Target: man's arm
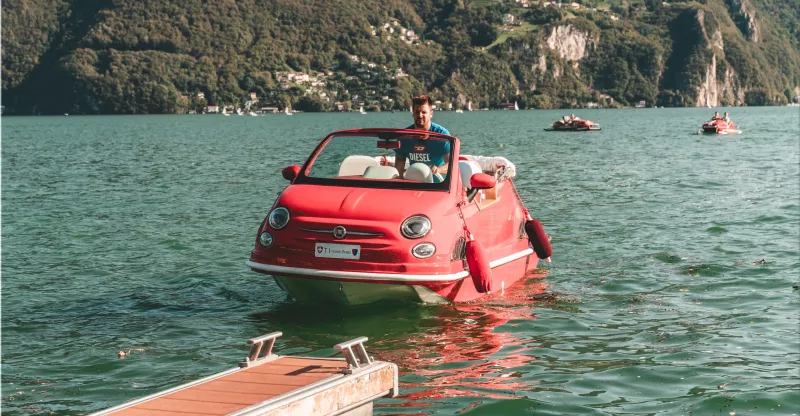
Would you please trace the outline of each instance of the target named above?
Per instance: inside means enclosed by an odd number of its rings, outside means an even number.
[[[449,168],[449,164],[450,152],[451,148],[449,142],[444,142],[442,146],[442,156],[443,164],[441,165],[432,167],[432,173],[439,173],[444,176],[446,176],[448,172]]]
[[[437,165],[431,166],[431,170],[433,174],[439,173],[440,174],[444,176],[446,176],[448,172],[449,168],[449,164],[446,160],[443,165],[435,166]]]
[[[395,168],[397,169],[399,176],[400,180],[404,178],[404,174],[406,162],[406,157],[403,155],[397,154],[395,158]]]

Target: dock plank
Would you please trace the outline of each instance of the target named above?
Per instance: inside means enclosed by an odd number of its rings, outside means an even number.
[[[264,393],[247,393],[231,392],[215,391],[211,393],[207,390],[200,390],[189,389],[170,394],[170,398],[189,400],[208,400],[210,396],[216,401],[223,403],[233,403],[237,404],[250,405],[261,402],[276,396],[276,394]]]
[[[145,410],[174,411],[186,413],[187,412],[202,415],[225,415],[243,408],[242,404],[228,403],[220,403],[213,401],[181,400],[172,398],[168,396],[159,399],[146,402],[135,407]]]

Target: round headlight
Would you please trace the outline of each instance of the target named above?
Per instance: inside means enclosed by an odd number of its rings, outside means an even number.
[[[264,247],[268,247],[272,245],[273,241],[273,238],[270,233],[266,232],[262,232],[259,237],[259,241],[260,245]]]
[[[416,239],[424,236],[431,230],[431,223],[429,219],[422,215],[416,215],[408,218],[401,223],[401,232],[404,237],[411,239]]]
[[[421,243],[417,245],[412,248],[412,254],[416,257],[421,259],[425,259],[430,257],[435,254],[435,248],[434,244],[425,242],[427,243]]]
[[[290,219],[290,215],[288,209],[281,207],[277,207],[271,211],[268,218],[268,222],[271,228],[275,230],[279,230],[285,227],[288,223]]]

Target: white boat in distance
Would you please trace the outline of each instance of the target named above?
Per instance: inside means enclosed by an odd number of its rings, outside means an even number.
[[[362,114],[366,114],[365,110],[364,110],[363,106],[360,106],[359,113]]]

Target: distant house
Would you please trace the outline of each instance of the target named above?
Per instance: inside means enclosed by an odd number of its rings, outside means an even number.
[[[261,110],[262,113],[277,113],[279,112],[277,107],[262,107]]]
[[[503,23],[507,25],[513,24],[515,20],[515,16],[514,16],[510,14],[506,14],[503,18]]]
[[[205,112],[205,113],[210,114],[215,114],[219,113],[219,107],[215,105],[213,106],[207,106]]]
[[[198,92],[197,94],[197,98],[200,99],[205,99],[205,97],[204,92]]]
[[[257,94],[256,92],[252,92],[251,91],[250,96],[251,101],[257,101]]]

